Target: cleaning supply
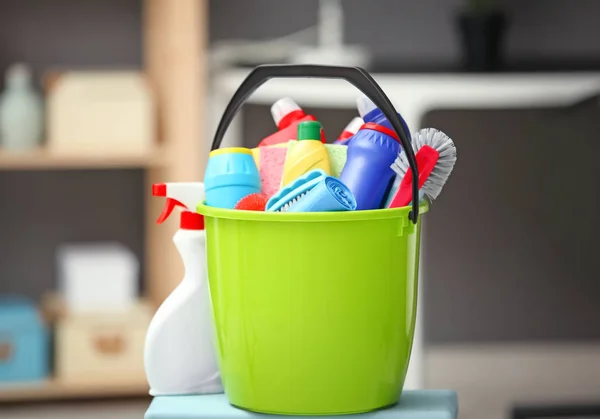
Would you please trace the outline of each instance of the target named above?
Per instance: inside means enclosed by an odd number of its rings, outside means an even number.
[[[239,211],[198,204],[197,211],[205,216],[207,233],[207,251],[210,287],[219,348],[219,364],[229,402],[241,409],[277,415],[302,415],[325,416],[366,412],[394,405],[400,399],[414,335],[419,265],[419,247],[422,215],[427,209],[427,201],[420,204],[415,200],[412,206],[378,211],[301,212],[281,214],[267,211]],[[344,78],[370,96],[389,118],[408,153],[411,169],[418,170],[410,142],[389,100],[374,80],[361,68],[279,65],[258,67],[252,71],[234,94],[217,127],[211,148],[218,149],[233,117],[253,91],[265,81],[278,77],[307,77]],[[343,261],[332,264],[332,252],[323,249],[342,249]],[[418,195],[418,184],[414,177],[413,188]]]
[[[392,200],[399,189],[402,182],[402,177],[396,174],[389,189],[383,208],[389,208],[390,205]],[[423,196],[421,191],[419,191],[419,201],[417,202],[420,202]]]
[[[316,121],[315,117],[307,114],[298,106],[294,100],[288,97],[285,97],[275,102],[271,108],[271,113],[279,131],[263,139],[258,146],[260,147],[283,143],[296,138],[297,132],[297,127],[300,122],[309,121]],[[325,135],[321,133],[321,141],[325,144]]]
[[[256,165],[260,172],[260,154],[261,148],[257,147],[252,149],[251,148],[251,152]]]
[[[288,208],[286,212],[323,212],[346,211],[351,211],[356,209],[356,202],[350,190],[336,178],[329,176],[322,176],[317,184],[300,199]]]
[[[453,142],[444,132],[431,128],[421,130],[414,135],[412,145],[416,155],[418,171],[418,185],[421,193],[428,198],[431,202],[437,198],[453,169],[457,158],[456,148]],[[402,180],[398,189],[388,206],[391,209],[408,205],[412,200],[412,194],[411,185],[413,181],[413,176],[404,153],[400,153],[391,167]]]
[[[323,170],[315,169],[298,178],[287,186],[283,188],[269,200],[266,207],[266,211],[275,212],[311,212],[344,211],[354,210],[356,207],[356,202],[349,189],[338,180],[326,174]]]
[[[286,148],[287,150],[288,144],[290,142],[295,141],[297,140],[289,140],[291,141],[276,144],[268,146],[262,146],[258,147],[258,146],[252,149],[251,150],[253,157],[258,168],[260,171],[261,151],[264,150],[274,148]]]
[[[281,183],[286,158],[288,151],[298,141],[292,140],[285,143],[251,149],[258,166],[261,180],[261,192],[270,198],[279,190]],[[332,176],[339,177],[346,161],[347,155],[347,146],[339,144],[328,144],[324,144],[327,151],[329,158]]]
[[[320,169],[315,169],[301,176],[285,187],[281,189],[268,200],[266,207],[266,211],[275,212],[285,212],[288,208],[305,195],[313,188],[315,187],[322,177],[327,176],[327,173]]]
[[[205,174],[204,181],[206,192],[206,203],[210,206],[232,209],[239,200],[248,194],[260,192],[261,187],[260,176],[258,169],[253,158],[251,150],[247,148],[237,147],[232,147],[212,151],[210,152]]]
[[[316,121],[308,121],[298,124],[298,141],[289,147],[284,166],[282,182],[282,186],[285,186],[298,177],[314,169],[321,169],[330,176],[331,170],[329,156],[325,147],[319,140],[322,129],[321,124]]]
[[[261,193],[265,194],[269,197],[273,196],[280,188],[284,165],[288,150],[298,141],[292,140],[287,143],[276,144],[272,146],[258,147],[252,150],[255,161],[259,170],[261,181]],[[329,157],[331,172],[332,176],[339,178],[347,159],[347,146],[340,144],[334,144],[324,143]]]
[[[265,194],[268,198],[276,193],[280,188],[283,171],[288,150],[287,144],[273,145],[275,146],[260,147],[260,161],[259,170],[261,185],[261,193]]]
[[[260,211],[264,211],[268,200],[267,196],[261,193],[251,194],[243,198],[235,205],[234,209],[239,210]]]
[[[359,113],[365,124],[369,125],[374,124],[382,126],[390,130],[394,129],[387,118],[379,108],[365,95],[361,95],[357,100],[357,108]],[[410,133],[409,128],[399,112],[397,116],[403,127],[405,132]]]
[[[346,162],[339,179],[351,190],[357,202],[357,210],[364,210],[377,209],[382,207],[394,177],[395,173],[390,167],[398,155],[401,149],[396,133],[382,125],[371,123],[362,126],[360,130],[354,135],[348,146]]]
[[[220,365],[230,403],[248,410],[273,414],[330,416],[335,414],[363,412],[393,405],[401,394],[414,332],[420,243],[420,222],[415,226],[409,219],[410,207],[378,211],[301,212],[281,214],[271,212],[237,211],[199,205],[196,209],[206,217],[210,286],[218,332]],[[344,263],[332,265],[332,252],[322,249],[343,249]],[[427,211],[425,201],[419,208],[420,215]]]
[[[347,146],[340,144],[325,144],[325,147],[328,153],[331,169],[331,175],[338,178],[340,176],[347,159]]]
[[[175,207],[182,207],[180,226],[173,239],[185,267],[185,275],[182,281],[160,306],[152,320],[147,333],[144,352],[144,362],[147,378],[150,385],[150,394],[156,396],[218,393],[223,392],[213,339],[214,333],[209,292],[206,273],[206,256],[204,222],[204,216],[189,210],[204,201],[204,184],[197,182],[192,183],[165,183],[153,185],[153,195],[167,198],[166,206],[157,223],[163,223]]]
[[[337,139],[334,143],[335,144],[347,145],[351,138],[360,128],[364,123],[363,119],[359,117],[354,117],[350,122],[344,129]]]

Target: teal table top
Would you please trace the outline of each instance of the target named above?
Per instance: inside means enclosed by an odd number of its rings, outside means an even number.
[[[171,396],[155,397],[145,415],[145,419],[263,419],[277,416],[254,413],[233,407],[228,401],[224,394],[216,395],[190,396]],[[414,390],[404,392],[400,401],[397,405],[384,409],[358,415],[363,419],[456,419],[458,410],[457,396],[455,392],[447,390]],[[288,419],[299,416],[284,416]]]

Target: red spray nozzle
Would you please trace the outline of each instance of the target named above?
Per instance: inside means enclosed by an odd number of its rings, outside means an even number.
[[[166,202],[163,211],[157,221],[158,225],[162,223],[170,216],[175,207],[180,207],[184,210],[193,211],[196,204],[204,199],[204,187],[203,183],[197,182],[177,182],[173,183],[157,183],[152,185],[152,196],[166,197]],[[190,218],[187,214],[185,217]]]
[[[182,203],[176,200],[171,198],[167,198],[165,205],[161,214],[157,220],[157,224],[162,224],[169,217],[173,210],[176,206],[180,206],[185,207]],[[167,184],[163,183],[152,184],[152,196],[167,197]]]
[[[185,205],[180,202],[176,200],[171,198],[167,198],[163,211],[159,217],[156,224],[160,224],[164,222],[170,215],[176,206],[179,206],[185,208],[183,209],[188,209]]]
[[[176,206],[180,206],[185,207],[182,203],[176,200],[171,198],[167,198],[165,206],[162,212],[157,221],[157,224],[161,224],[169,217],[173,210]],[[167,197],[167,184],[163,183],[152,184],[152,196]]]

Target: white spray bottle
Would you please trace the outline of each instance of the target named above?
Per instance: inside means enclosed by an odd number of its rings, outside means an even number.
[[[152,320],[146,336],[144,360],[147,379],[150,385],[150,394],[156,396],[219,393],[223,392],[213,339],[213,324],[210,299],[206,271],[206,256],[204,222],[203,216],[192,211],[205,197],[204,183],[166,183],[153,185],[153,195],[167,198],[163,212],[157,221],[159,224],[165,221],[176,206],[182,207],[180,226],[173,239],[183,261],[185,269],[185,275],[183,280],[161,305]]]

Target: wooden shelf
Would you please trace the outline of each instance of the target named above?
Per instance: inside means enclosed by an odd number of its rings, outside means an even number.
[[[162,146],[147,153],[129,153],[116,151],[112,153],[88,152],[54,153],[44,148],[28,153],[13,153],[0,149],[0,172],[7,171],[143,168],[147,170],[144,179],[147,190],[155,182],[188,182],[202,179],[209,148],[205,136],[204,122],[206,89],[207,0],[144,0],[142,9],[143,35],[143,67],[156,99],[156,121]],[[144,281],[148,296],[155,303],[160,303],[171,293],[183,275],[183,266],[175,246],[167,246],[178,226],[175,217],[163,228],[156,228],[155,217],[164,203],[146,195],[145,205],[145,270],[147,277]],[[46,382],[14,385],[0,384],[0,404],[34,401],[124,397],[143,397],[149,395],[147,382],[104,380],[68,382],[52,379]]]
[[[53,169],[58,170],[81,169],[105,169],[128,168],[137,168],[160,167],[165,162],[158,150],[147,153],[134,153],[130,152],[116,153],[85,153],[81,152],[63,153],[53,152],[42,149],[33,151],[15,152],[9,152],[4,150],[0,150],[0,171],[7,170],[44,170]]]
[[[30,401],[63,400],[78,399],[124,397],[147,396],[149,391],[148,384],[144,381],[92,381],[62,382],[56,379],[45,382],[9,385],[5,384],[0,384],[0,403],[8,403]]]

